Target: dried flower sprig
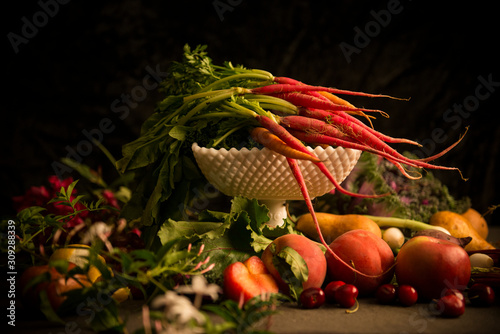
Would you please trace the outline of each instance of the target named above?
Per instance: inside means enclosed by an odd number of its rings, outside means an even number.
[[[222,294],[222,289],[216,284],[212,283],[208,283],[206,279],[203,275],[197,275],[192,277],[191,285],[181,285],[175,289],[178,293],[183,294],[195,294],[194,305],[198,310],[201,306],[202,302],[204,296],[208,296],[214,301],[218,299],[221,292]]]

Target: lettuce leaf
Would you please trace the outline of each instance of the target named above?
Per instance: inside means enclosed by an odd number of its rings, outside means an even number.
[[[207,210],[200,213],[197,221],[176,221],[172,219],[168,219],[161,225],[158,236],[162,244],[178,239],[184,240],[178,245],[182,247],[190,243],[195,244],[200,243],[204,244],[204,250],[205,258],[210,256],[210,262],[215,264],[215,268],[205,274],[207,279],[214,282],[220,283],[224,269],[231,263],[245,260],[252,255],[259,255],[271,243],[273,239],[281,235],[291,233],[299,233],[294,231],[291,222],[287,222],[281,227],[271,228],[266,224],[269,220],[269,209],[256,200],[243,197],[234,197],[229,213]]]

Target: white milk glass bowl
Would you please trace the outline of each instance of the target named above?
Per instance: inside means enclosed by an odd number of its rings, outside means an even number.
[[[285,205],[287,200],[304,200],[301,191],[289,167],[285,157],[265,148],[261,149],[255,148],[250,149],[244,148],[240,149],[232,148],[228,150],[223,148],[219,149],[201,147],[194,143],[192,149],[197,163],[207,181],[227,196],[241,196],[251,199],[256,199],[261,203],[266,205],[270,211],[270,220],[267,225],[274,227],[282,225],[287,214]],[[350,173],[360,157],[361,151],[339,147],[331,147],[323,148],[318,146],[313,149],[309,147],[326,166],[338,183],[342,182]],[[312,161],[299,160],[298,163],[304,177],[310,197],[313,198],[321,196],[333,190],[334,186]]]

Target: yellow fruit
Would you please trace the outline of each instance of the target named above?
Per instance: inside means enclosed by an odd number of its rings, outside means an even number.
[[[83,244],[73,244],[66,247],[55,250],[53,254],[51,255],[50,260],[66,260],[75,264],[80,267],[84,267],[88,262],[88,258],[90,254],[90,246]],[[104,263],[105,263],[105,260],[102,256],[98,255],[98,259]]]
[[[51,255],[50,260],[66,260],[82,268],[88,263],[88,258],[90,254],[90,246],[83,244],[73,244],[66,247],[58,249]],[[101,277],[102,275],[100,271],[95,266],[91,265],[87,273],[89,280],[94,283],[102,279]],[[98,259],[105,264],[106,262],[103,256],[98,255]]]
[[[325,240],[328,244],[344,233],[351,230],[360,229],[369,231],[381,238],[382,234],[380,227],[371,219],[362,215],[350,214],[340,215],[323,212],[317,212],[316,214],[321,232]],[[306,213],[299,217],[296,224],[296,229],[314,240],[319,241],[319,237],[314,222],[310,213]]]
[[[95,283],[102,280],[102,275],[100,271],[94,266],[90,266],[88,271],[87,274],[89,278],[89,280],[93,283]]]
[[[129,288],[128,287],[124,287],[117,290],[112,294],[112,298],[119,303],[120,303],[128,299],[130,294],[131,293]]]
[[[457,213],[449,211],[438,211],[431,216],[429,224],[436,226],[440,226],[449,231],[451,235],[457,238],[471,237],[472,241],[463,248],[467,251],[481,250],[490,249],[495,249],[495,247],[484,239],[479,234],[469,221],[463,216]]]
[[[90,246],[83,244],[73,244],[66,247],[58,249],[51,255],[50,260],[65,260],[79,267],[84,267],[88,262],[88,257],[90,254]],[[87,274],[88,281],[93,284],[102,280],[102,274],[96,266],[90,265]],[[117,290],[113,293],[112,298],[121,303],[129,298],[130,290],[128,287],[124,287]],[[98,259],[105,264],[106,262],[102,256],[98,255]],[[112,269],[108,267],[112,275],[113,274]]]
[[[486,239],[488,235],[489,231],[487,222],[484,218],[479,212],[472,208],[469,208],[466,212],[462,213],[462,216],[466,218],[471,224],[478,233],[483,239]]]

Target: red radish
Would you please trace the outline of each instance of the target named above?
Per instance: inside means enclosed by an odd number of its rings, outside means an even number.
[[[309,154],[294,149],[289,146],[278,137],[272,133],[268,129],[261,127],[256,127],[251,130],[251,136],[256,142],[261,144],[265,147],[277,153],[287,157],[302,160],[307,160],[315,162],[320,162],[319,158]]]

